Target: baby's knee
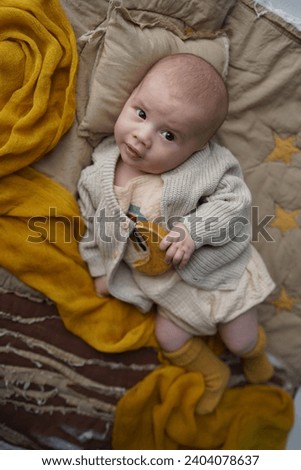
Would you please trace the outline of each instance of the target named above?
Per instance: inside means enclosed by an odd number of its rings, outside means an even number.
[[[241,356],[252,350],[256,345],[258,337],[258,326],[256,310],[251,308],[250,310],[237,317],[233,320],[227,323],[223,323],[219,325],[219,331],[222,339],[227,348],[236,355]]]
[[[163,350],[169,352],[175,351],[182,347],[191,337],[191,335],[183,330],[172,322],[172,321],[161,316],[157,315],[155,326],[155,335],[158,342]]]
[[[228,340],[227,348],[234,354],[238,356],[242,356],[247,353],[251,351],[255,346],[257,342],[257,333],[253,333],[255,334],[249,334],[245,336],[243,335],[239,337],[235,338],[231,338],[231,340]]]
[[[158,342],[162,349],[166,351],[171,351],[172,349],[172,340],[169,334],[164,330],[160,329],[160,328],[156,322],[155,331],[155,335]]]

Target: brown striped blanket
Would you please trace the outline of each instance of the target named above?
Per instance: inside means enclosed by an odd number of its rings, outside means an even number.
[[[126,391],[143,378],[158,365],[156,355],[152,349],[142,349],[139,353],[131,352],[114,355],[104,354],[96,351],[81,340],[65,330],[55,307],[45,303],[41,304],[17,297],[12,294],[1,295],[0,320],[0,348],[1,354],[0,377],[0,438],[8,444],[25,449],[110,449],[112,429],[116,404]]]
[[[113,428],[116,406],[121,397],[136,384],[157,368],[159,364],[154,350],[150,348],[119,354],[106,354],[99,352],[65,330],[54,305],[34,302],[9,294],[0,296],[0,350],[1,354],[0,377],[0,448],[45,449],[111,449]],[[240,365],[232,355],[226,354],[223,359],[230,365],[232,372],[230,387],[243,388],[246,384]],[[293,394],[295,388],[286,378],[285,370],[276,365],[277,372],[271,383]]]

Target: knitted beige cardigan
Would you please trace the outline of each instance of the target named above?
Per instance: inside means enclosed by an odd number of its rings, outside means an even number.
[[[194,154],[182,164],[173,170],[162,174],[163,184],[161,207],[161,212],[167,227],[171,228],[171,224],[177,219],[182,221],[187,226],[196,245],[196,249],[186,267],[178,271],[181,278],[190,284],[205,289],[234,289],[250,257],[250,212],[251,196],[242,176],[242,172],[237,160],[227,149],[211,142],[206,148]],[[80,253],[88,265],[92,277],[107,275],[109,292],[115,297],[134,304],[143,311],[148,311],[152,304],[139,289],[132,276],[131,269],[122,261],[128,238],[136,225],[120,208],[114,193],[114,170],[120,154],[113,136],[106,138],[93,152],[93,164],[82,171],[78,187],[80,209],[86,223],[87,231],[80,244]]]

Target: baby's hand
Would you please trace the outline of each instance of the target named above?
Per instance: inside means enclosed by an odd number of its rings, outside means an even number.
[[[107,285],[107,277],[105,276],[101,276],[94,278],[94,284],[96,291],[97,295],[100,296],[100,297],[109,295],[109,293]]]
[[[195,245],[193,240],[190,235],[185,225],[181,223],[176,223],[174,227],[163,239],[160,244],[160,250],[166,250],[165,262],[169,263],[173,262],[173,265],[179,265],[179,268],[183,268],[188,262],[195,249]]]

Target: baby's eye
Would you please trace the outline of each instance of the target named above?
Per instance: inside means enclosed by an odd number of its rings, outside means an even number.
[[[139,117],[144,120],[146,119],[146,114],[144,110],[139,108],[136,111],[136,112],[138,116]]]
[[[168,131],[163,131],[162,134],[166,140],[171,141],[175,140],[175,136],[172,132]]]

